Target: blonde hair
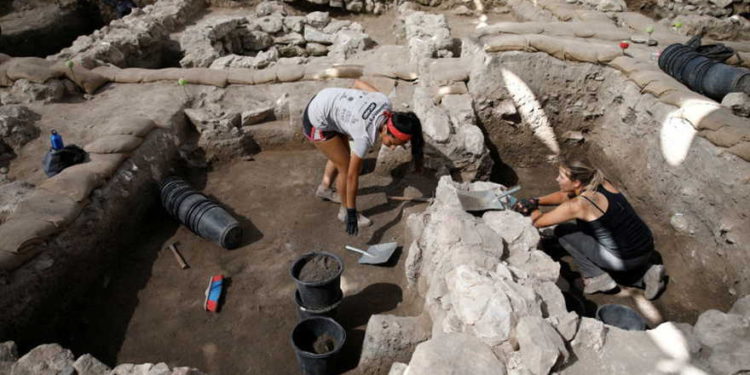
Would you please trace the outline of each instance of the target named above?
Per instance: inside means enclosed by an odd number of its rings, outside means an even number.
[[[584,186],[584,191],[595,191],[597,187],[603,183],[606,179],[604,175],[598,168],[594,167],[586,159],[572,159],[560,161],[560,167],[566,170],[569,178],[572,180],[580,181]]]

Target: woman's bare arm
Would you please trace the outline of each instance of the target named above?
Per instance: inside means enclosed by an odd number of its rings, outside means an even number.
[[[567,192],[558,191],[538,198],[539,205],[559,205],[571,199],[571,197]]]

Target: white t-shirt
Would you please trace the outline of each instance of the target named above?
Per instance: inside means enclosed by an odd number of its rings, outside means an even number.
[[[362,91],[354,89],[332,88],[327,88],[322,90],[313,98],[308,107],[308,114],[310,121],[315,128],[324,131],[332,131],[347,135],[353,140],[352,151],[362,159],[377,140],[378,130],[385,121],[384,110],[391,110],[391,102],[384,93]]]

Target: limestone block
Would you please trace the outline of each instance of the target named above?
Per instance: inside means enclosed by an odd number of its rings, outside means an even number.
[[[604,347],[607,334],[607,327],[600,321],[592,318],[582,317],[580,322],[578,331],[574,339],[571,343],[572,348],[581,347],[590,348],[597,352],[599,352]]]
[[[535,249],[540,239],[539,233],[533,226],[530,219],[514,211],[504,210],[506,211],[488,211],[482,216],[482,220],[491,228],[501,236],[508,245],[510,256],[512,257],[518,254],[525,254]]]
[[[0,107],[0,142],[3,142],[12,148],[17,148],[22,146],[39,136],[40,132],[35,123],[40,117],[39,115],[24,106],[18,105],[6,105]]]
[[[250,30],[250,31],[242,35],[242,45],[243,49],[247,50],[256,51],[261,51],[266,49],[272,45],[276,39],[270,35],[266,32],[258,30]]]
[[[260,3],[255,7],[255,12],[256,16],[261,17],[270,15],[276,13],[283,15],[286,15],[287,13],[283,3],[275,1],[264,1]]]
[[[307,53],[311,56],[324,56],[328,54],[328,47],[324,45],[319,43],[310,42],[306,44],[305,49]]]
[[[264,121],[273,117],[274,107],[270,105],[265,105],[241,113],[241,126],[246,126],[256,124]]]
[[[388,373],[388,375],[404,375],[406,370],[407,370],[408,366],[407,364],[399,362],[394,362],[391,367]]]
[[[369,373],[381,373],[387,371],[393,362],[398,361],[405,362],[409,360],[417,345],[429,339],[431,333],[428,324],[417,317],[400,317],[389,315],[372,315],[368,322],[358,368],[361,371]]]
[[[330,21],[330,17],[328,12],[314,11],[316,12],[311,12],[306,15],[306,23],[315,28],[321,29],[328,25]]]
[[[303,33],[304,27],[305,17],[301,16],[288,16],[283,18],[284,27],[295,33]]]
[[[728,314],[735,314],[739,315],[750,316],[750,295],[741,298],[736,301],[733,306],[728,312]]]
[[[26,199],[34,190],[34,185],[19,180],[8,183],[4,181],[0,182],[0,222],[4,222],[5,218],[14,213],[21,202]],[[7,167],[0,176],[4,178],[7,171]]]
[[[182,367],[178,367],[173,369],[173,371],[170,375],[208,375],[195,368]]]
[[[444,143],[449,140],[451,133],[451,127],[448,114],[443,109],[435,107],[435,108],[427,112],[425,116],[422,119],[423,133],[433,141],[439,143]]]
[[[575,336],[577,332],[580,317],[574,312],[572,311],[566,313],[563,315],[553,315],[547,318],[547,321],[555,328],[562,338],[566,341],[571,341]]]
[[[108,153],[129,153],[137,148],[143,142],[142,138],[129,135],[106,135],[108,136],[103,136],[85,146],[84,150],[90,153],[99,153],[103,154]]]
[[[300,46],[305,45],[306,42],[302,34],[294,32],[290,32],[292,33],[284,34],[274,38],[273,41],[274,44],[279,44],[296,45]]]
[[[405,147],[398,147],[392,151],[388,146],[381,145],[377,158],[374,173],[384,176],[390,176],[391,172],[397,167],[411,162],[412,158],[410,149]]]
[[[278,53],[280,58],[292,58],[302,56],[306,56],[307,53],[305,48],[297,45],[277,45]],[[289,63],[285,65],[290,65]]]
[[[456,318],[463,326],[463,331],[471,334],[491,346],[497,345],[509,339],[516,322],[513,306],[508,296],[499,288],[495,284],[488,274],[464,265],[460,265],[446,275],[446,284],[451,293],[451,301],[452,307],[448,313]]]
[[[150,119],[143,116],[135,115],[133,116],[116,116],[107,121],[100,133],[102,135],[128,135],[138,137],[145,137],[152,130],[156,127],[155,123]]]
[[[533,286],[534,292],[538,295],[542,302],[541,306],[542,312],[544,317],[559,316],[565,316],[568,312],[566,306],[564,297],[562,293],[555,283],[550,281],[544,281],[542,282],[534,282]]]
[[[739,92],[733,92],[726,95],[722,100],[721,105],[731,109],[735,115],[743,117],[750,117],[750,96],[745,93]]]
[[[13,215],[14,218],[31,218],[40,219],[51,223],[57,227],[62,227],[72,222],[79,214],[83,207],[83,205],[64,195],[42,189],[36,189],[31,195],[21,202]]]
[[[143,364],[122,364],[117,366],[113,369],[109,375],[170,375],[173,373],[165,363],[151,364],[153,363],[145,363]]]
[[[438,375],[461,374],[484,375],[502,375],[506,373],[504,364],[496,358],[490,347],[471,335],[456,333],[439,336],[418,345],[404,375]]]
[[[87,199],[93,189],[101,185],[103,181],[103,177],[97,173],[97,166],[93,166],[92,163],[82,163],[67,168],[58,174],[44,181],[39,187],[50,192],[64,195],[72,199],[77,202]]]
[[[372,41],[368,35],[361,31],[344,29],[336,33],[333,40],[333,44],[329,51],[330,55],[344,59],[346,59],[365,49],[369,48],[372,43]]]
[[[12,341],[8,341],[0,343],[0,362],[13,362],[17,361],[18,357],[18,353],[16,344]]]
[[[466,93],[462,95],[448,95],[443,98],[442,106],[448,113],[452,124],[457,128],[469,124],[473,124],[475,121],[475,117],[472,103],[472,97]],[[477,153],[477,154],[481,153],[481,149]]]
[[[73,365],[73,366],[77,372],[77,375],[107,375],[110,373],[111,369],[107,366],[89,354],[84,354],[77,359]]]
[[[732,374],[750,371],[750,356],[744,355],[750,351],[750,321],[741,315],[723,313],[717,310],[708,310],[699,316],[694,328],[694,333],[703,346],[710,349],[710,354],[708,358],[708,362],[713,370],[717,373]]]
[[[14,375],[48,375],[71,374],[75,371],[73,368],[74,358],[73,353],[56,344],[46,344],[38,346],[22,357],[18,361],[14,367],[12,373]]]
[[[560,264],[551,259],[546,253],[535,249],[528,252],[528,257],[524,255],[515,257],[513,253],[508,259],[508,262],[512,265],[526,272],[532,279],[542,282],[546,281],[552,283],[556,282],[560,274]]]
[[[325,33],[334,34],[343,29],[352,25],[352,21],[346,20],[339,20],[333,19],[328,22],[328,24],[321,30]]]
[[[473,155],[480,155],[486,152],[484,141],[484,136],[480,128],[472,124],[465,124],[458,129],[457,134],[458,139],[463,141],[463,148],[469,153]],[[453,94],[448,96],[454,96]]]
[[[304,39],[308,42],[312,42],[319,43],[325,45],[329,45],[333,44],[335,39],[335,35],[325,33],[312,27],[305,27],[304,32]]]
[[[279,60],[280,54],[276,47],[272,47],[265,51],[263,51],[257,54],[254,59],[254,67],[258,69],[262,69],[267,67],[273,63]]]
[[[44,83],[36,83],[23,79],[19,79],[14,82],[9,93],[0,95],[0,101],[4,104],[10,104],[29,103],[37,101],[45,103],[58,102],[64,97],[66,88],[62,80],[56,79],[49,80]]]
[[[264,32],[271,34],[280,33],[283,29],[283,17],[279,14],[274,14],[267,16],[258,18],[255,22],[261,29]]]
[[[533,375],[546,375],[557,365],[561,365],[565,363],[569,355],[564,342],[558,333],[552,326],[543,319],[539,317],[522,317],[519,321],[516,327],[516,337],[519,344],[521,357],[525,368],[529,369]]]

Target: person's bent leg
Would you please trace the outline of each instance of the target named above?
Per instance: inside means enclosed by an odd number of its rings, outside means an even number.
[[[580,272],[584,278],[592,278],[600,275],[606,272],[594,263],[590,257],[598,253],[599,243],[592,237],[587,235],[580,231],[574,231],[561,236],[558,239],[560,244],[573,258]]]
[[[326,170],[327,172],[329,163],[332,164],[337,171],[339,176],[336,179],[336,187],[342,203],[346,201],[346,195],[345,186],[350,157],[349,150],[346,143],[347,142],[343,136],[338,135],[330,139],[323,141],[315,142],[314,144],[328,159],[326,166]]]
[[[574,231],[559,237],[560,244],[573,258],[583,276],[585,294],[591,294],[599,292],[605,292],[616,288],[617,284],[606,271],[598,266],[592,258],[596,256],[599,250],[600,245],[594,238],[579,231]]]
[[[320,185],[327,189],[332,187],[332,185],[335,181],[338,170],[335,165],[331,160],[327,160],[325,167],[324,174]]]

